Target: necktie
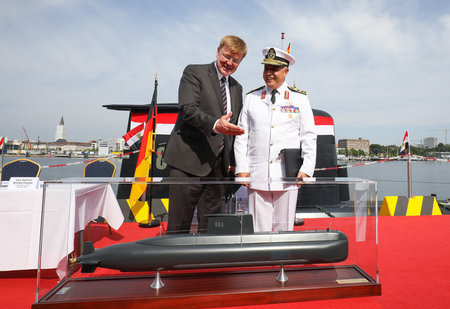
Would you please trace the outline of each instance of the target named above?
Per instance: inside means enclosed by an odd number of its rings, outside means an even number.
[[[224,110],[224,114],[227,114],[227,98],[225,85],[226,79],[225,77],[222,77],[220,81],[221,81],[221,86],[220,84],[221,89],[221,93],[223,104]]]
[[[271,99],[272,104],[275,104],[276,98],[275,96],[277,92],[278,94],[278,91],[277,90],[273,90],[272,92]]]

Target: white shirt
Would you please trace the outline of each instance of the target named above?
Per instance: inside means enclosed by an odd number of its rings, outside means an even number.
[[[298,92],[290,90],[285,82],[278,90],[275,104],[271,103],[271,90],[267,86],[246,95],[238,124],[245,130],[245,134],[236,136],[234,147],[236,166],[236,173],[249,172],[252,179],[251,188],[258,190],[278,190],[295,189],[274,181],[285,176],[284,163],[284,158],[279,152],[285,148],[302,148],[303,164],[299,170],[308,175],[313,176],[316,158],[316,142],[317,136],[315,130],[314,117],[307,96]],[[270,180],[274,182],[269,185]]]
[[[214,62],[218,76],[219,82],[220,87],[221,85],[221,81],[222,77],[225,77],[225,85],[227,101],[227,109],[226,114],[230,113],[231,111],[231,100],[229,87],[228,76],[225,76],[221,74],[217,68],[217,64],[218,63]]]
[[[221,86],[221,81],[222,77],[225,77],[225,86],[227,101],[227,109],[226,114],[230,113],[231,111],[231,100],[229,87],[228,76],[225,76],[220,73],[217,67],[217,63],[215,61],[214,63],[218,76],[219,82],[219,86]],[[217,123],[219,120],[218,118],[214,124],[212,132],[217,133],[217,131],[215,130]]]

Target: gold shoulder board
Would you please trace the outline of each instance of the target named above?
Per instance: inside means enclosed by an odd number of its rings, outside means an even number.
[[[247,94],[249,94],[256,91],[260,90],[264,88],[264,86],[260,86],[262,87],[257,88],[246,93]]]
[[[307,95],[307,91],[301,90],[297,88],[290,86],[288,86],[288,89],[292,90],[291,91],[300,93],[304,95]]]

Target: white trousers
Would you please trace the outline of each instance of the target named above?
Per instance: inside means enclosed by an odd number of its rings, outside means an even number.
[[[298,190],[280,191],[264,191],[249,189],[248,190],[249,213],[251,213],[253,217],[254,228],[255,232],[284,231],[292,231],[294,226],[296,207],[297,202]]]

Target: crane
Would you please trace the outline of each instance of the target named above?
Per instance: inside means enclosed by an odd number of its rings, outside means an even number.
[[[445,130],[439,130],[445,132],[445,145],[448,145],[447,140],[447,135],[448,129],[443,129]]]
[[[27,133],[24,127],[23,126],[23,130],[25,134],[28,141],[28,147],[30,148],[27,148],[31,150],[32,146],[31,148],[31,143]]]

